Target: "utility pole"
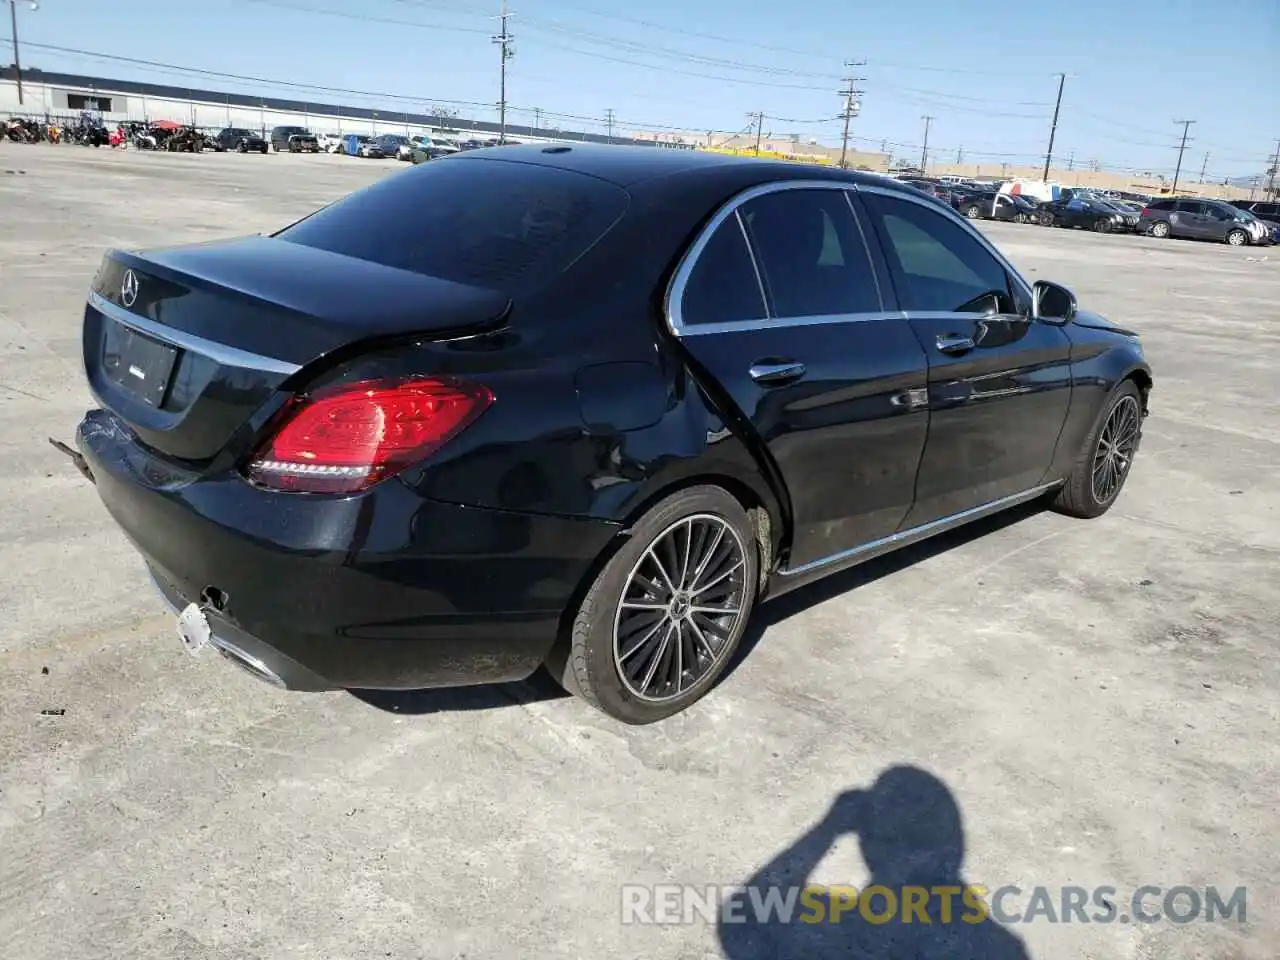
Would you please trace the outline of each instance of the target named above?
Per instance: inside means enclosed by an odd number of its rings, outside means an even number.
[[[1268,177],[1267,187],[1264,196],[1274,198],[1276,189],[1275,182],[1278,170],[1280,166],[1280,140],[1277,140],[1276,152],[1272,158],[1271,163],[1267,171]]]
[[[612,143],[615,119],[614,109],[610,108],[606,110],[605,122],[607,129],[608,142]]]
[[[501,12],[497,19],[500,21],[500,34],[491,37],[491,41],[499,46],[500,52],[500,84],[499,119],[500,123],[499,144],[505,143],[507,102],[506,87],[507,62],[514,54],[513,43],[514,37],[507,29],[508,19],[513,15],[509,13],[507,0],[502,0]]]
[[[1074,151],[1072,151],[1069,156],[1068,165],[1068,171],[1072,171],[1074,168]]]
[[[1174,123],[1183,125],[1183,132],[1178,154],[1178,158],[1172,186],[1170,191],[1170,195],[1176,195],[1183,156],[1188,140],[1189,126],[1197,121],[1189,120],[1175,120]]]
[[[1199,178],[1199,183],[1204,183],[1207,170],[1207,168],[1210,152],[1206,151],[1202,165]]]
[[[839,166],[843,169],[847,167],[847,157],[849,137],[849,127],[851,119],[860,112],[860,101],[854,98],[861,95],[863,91],[856,89],[854,84],[866,78],[850,75],[844,79],[845,86],[838,93],[844,99],[842,147]],[[845,67],[859,67],[865,65],[866,61],[845,61]]]
[[[535,131],[541,128],[541,116],[542,112],[540,108],[534,108],[534,127]]]
[[[18,100],[20,107],[24,102],[24,95],[20,62],[19,41],[16,14],[17,0],[9,0],[11,19],[11,32],[13,49],[15,77]],[[33,1],[30,6],[33,11],[38,9],[38,2]]]
[[[1053,148],[1065,80],[1065,72],[1057,75],[1059,79],[1059,83],[1052,121],[1042,180],[1047,183],[1048,179]]]
[[[763,112],[755,112],[747,115],[750,120],[752,125],[756,128],[756,133],[754,147],[754,154],[758,157],[760,152],[764,114]]]
[[[936,119],[931,115],[926,115],[921,118],[925,124],[920,168],[922,173],[927,172],[928,147],[928,141],[930,126],[933,119]]]
[[[957,166],[963,163],[963,146],[961,145],[957,150],[956,161]]]

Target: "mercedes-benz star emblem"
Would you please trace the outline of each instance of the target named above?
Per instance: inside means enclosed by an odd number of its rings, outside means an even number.
[[[132,307],[137,298],[139,290],[139,283],[135,274],[131,269],[127,269],[124,275],[121,286],[121,302],[126,307]]]

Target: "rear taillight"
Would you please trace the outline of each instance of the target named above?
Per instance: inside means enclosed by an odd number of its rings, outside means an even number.
[[[1140,212],[1139,216],[1145,216],[1150,212],[1149,208],[1144,207]]]
[[[493,403],[493,394],[483,385],[451,378],[435,377],[385,381],[363,381],[326,388],[295,401],[283,411],[273,430],[249,463],[245,472],[252,482],[275,489],[301,492],[356,493],[430,456],[474,422]]]

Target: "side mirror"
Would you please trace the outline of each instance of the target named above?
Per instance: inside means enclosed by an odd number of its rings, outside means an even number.
[[[1077,309],[1077,301],[1075,296],[1070,290],[1053,282],[1041,280],[1036,282],[1033,287],[1033,317],[1048,322],[1063,324],[1069,323],[1075,316]]]

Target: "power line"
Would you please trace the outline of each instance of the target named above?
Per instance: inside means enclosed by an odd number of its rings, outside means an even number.
[[[289,2],[285,0],[243,0],[245,2],[302,12],[331,16],[371,23],[424,28],[433,30],[476,34],[481,35],[490,32],[480,27],[465,27],[433,23],[429,24],[418,21],[409,21],[346,11],[342,11]]]
[[[605,46],[619,48],[625,51],[675,59],[701,65],[774,75],[828,79],[833,78],[835,74],[762,64],[692,53],[647,42],[643,43],[609,36],[569,26],[555,20],[529,19],[531,29],[546,31]]]

